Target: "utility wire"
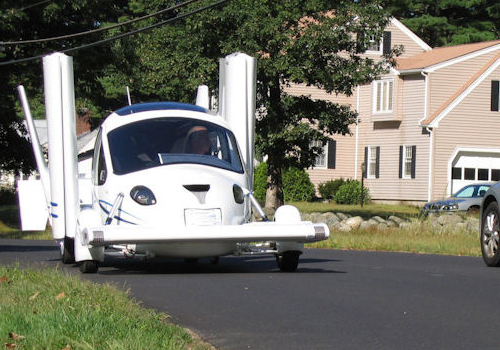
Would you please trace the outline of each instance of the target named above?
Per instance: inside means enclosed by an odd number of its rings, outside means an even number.
[[[33,4],[27,5],[18,9],[15,10],[22,11],[36,6],[46,3],[50,2],[53,0],[43,0],[45,1],[41,1]]]
[[[178,16],[166,20],[155,24],[132,31],[118,35],[113,37],[80,46],[59,51],[58,52],[64,53],[73,52],[82,49],[84,49],[99,45],[123,38],[132,35],[148,30],[167,24],[183,19],[190,16],[204,11],[218,6],[231,0],[221,0],[214,3]],[[36,56],[20,59],[0,62],[0,66],[4,66],[19,63],[26,62],[42,58],[48,54],[44,54]]]
[[[95,33],[112,29],[123,26],[140,21],[159,15],[165,12],[171,11],[190,4],[194,2],[200,0],[189,0],[179,4],[175,5],[169,8],[161,10],[157,12],[124,22],[109,26],[77,33],[60,36],[30,40],[12,41],[0,41],[0,45],[16,45],[38,43],[72,38]],[[47,0],[40,3],[48,2],[52,0]]]

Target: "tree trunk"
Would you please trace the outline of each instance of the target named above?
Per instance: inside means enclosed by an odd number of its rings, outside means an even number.
[[[266,200],[265,204],[265,208],[270,209],[276,209],[284,204],[284,200],[282,180],[282,173],[281,168],[272,166],[274,165],[271,159],[268,159],[267,181]]]

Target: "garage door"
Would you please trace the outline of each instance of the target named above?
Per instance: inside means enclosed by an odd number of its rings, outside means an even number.
[[[464,186],[475,183],[494,181],[500,181],[500,153],[465,151],[461,151],[456,156],[452,163],[451,176],[451,193],[454,193]]]

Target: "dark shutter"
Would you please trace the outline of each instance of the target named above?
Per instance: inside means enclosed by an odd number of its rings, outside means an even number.
[[[495,80],[492,80],[491,83],[491,111],[499,111],[499,88],[500,86],[499,81]]]
[[[368,161],[368,147],[365,147],[364,156],[364,161],[365,167],[362,175],[365,179],[367,177]]]
[[[365,49],[361,50],[362,47],[364,47],[364,43],[365,37],[364,33],[357,33],[357,35],[356,39],[357,45],[356,50],[358,51],[366,51],[364,50]]]
[[[402,178],[403,176],[403,146],[400,146],[399,149],[399,178]]]
[[[379,178],[380,162],[380,148],[378,145],[376,148],[376,162],[375,177],[378,178]]]
[[[413,179],[415,178],[416,164],[416,146],[412,146],[412,152],[411,169],[411,178]]]
[[[327,168],[330,169],[335,169],[336,163],[336,141],[334,140],[329,140],[327,143]]]
[[[384,31],[383,36],[383,54],[389,54],[391,50],[391,32],[387,31]]]

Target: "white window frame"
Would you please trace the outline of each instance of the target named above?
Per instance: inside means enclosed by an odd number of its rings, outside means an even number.
[[[401,164],[402,168],[402,172],[401,172],[403,180],[404,179],[411,179],[412,171],[412,164],[413,158],[415,155],[413,153],[413,146],[411,145],[403,145],[403,158]]]
[[[369,42],[375,46],[378,42],[378,50],[374,50],[369,48],[367,48],[366,53],[375,54],[382,54],[383,48],[383,37],[378,40],[372,35],[370,38]]]
[[[394,79],[385,79],[381,80],[377,80],[373,82],[373,114],[386,113],[393,113],[394,109],[394,88],[395,86]]]
[[[317,140],[314,140],[310,142],[310,146],[313,147],[323,147],[323,154],[318,156],[316,156],[314,163],[314,168],[322,169],[326,169],[328,165],[328,144],[321,146],[321,141]]]
[[[368,152],[367,156],[366,173],[366,177],[370,179],[374,179],[376,178],[376,174],[377,154],[377,146],[368,146],[367,150]]]

